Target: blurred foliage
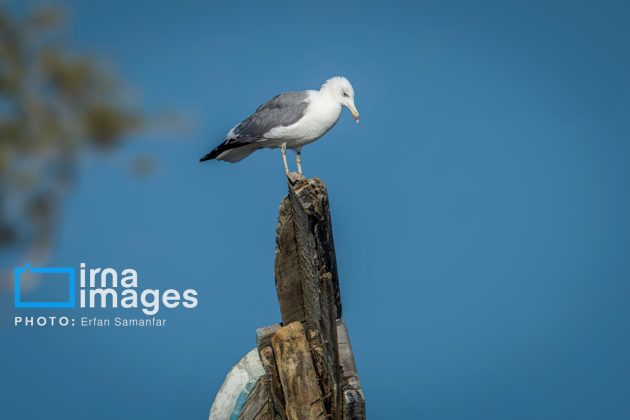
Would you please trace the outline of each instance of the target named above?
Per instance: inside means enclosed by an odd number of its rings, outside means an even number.
[[[125,101],[123,83],[94,58],[71,50],[64,35],[64,14],[57,8],[41,5],[21,16],[12,13],[0,3],[0,255],[7,255],[9,251],[32,262],[44,260],[49,250],[60,201],[75,178],[78,154],[90,149],[101,151],[114,149],[128,135],[144,126],[142,115]],[[139,170],[145,170],[148,164],[144,163]]]

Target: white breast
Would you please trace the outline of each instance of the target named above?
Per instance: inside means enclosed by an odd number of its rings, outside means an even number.
[[[300,147],[305,144],[311,143],[319,138],[332,128],[339,118],[341,111],[341,106],[330,95],[321,93],[317,91],[311,91],[310,102],[302,119],[292,125],[285,127],[276,127],[265,134],[264,137],[278,144],[287,143],[287,147],[292,148]]]

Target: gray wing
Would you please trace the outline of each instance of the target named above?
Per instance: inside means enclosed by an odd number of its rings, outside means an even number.
[[[264,138],[264,134],[275,127],[292,125],[303,117],[309,102],[309,94],[305,91],[284,93],[276,96],[262,105],[249,117],[237,125],[228,133],[224,142],[199,160],[203,161],[213,159],[229,160],[234,162],[242,159],[255,150],[260,147],[257,143]]]
[[[307,92],[288,92],[276,96],[259,107],[252,115],[232,129],[225,140],[241,143],[246,143],[259,140],[263,138],[264,134],[275,127],[292,125],[303,117],[305,111],[308,105],[306,100],[309,96]]]

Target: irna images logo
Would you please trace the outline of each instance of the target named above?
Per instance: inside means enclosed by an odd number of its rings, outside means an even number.
[[[197,291],[193,289],[187,289],[181,292],[174,289],[161,290],[157,289],[140,289],[137,271],[128,267],[120,272],[112,268],[86,268],[86,263],[81,263],[78,272],[79,281],[77,286],[76,278],[77,270],[73,267],[32,267],[28,265],[16,268],[14,278],[14,308],[75,308],[77,304],[81,308],[115,308],[128,309],[141,308],[145,315],[152,316],[158,313],[163,307],[171,309],[179,307],[188,309],[195,308],[198,304]],[[25,290],[32,290],[34,287],[24,287],[28,283],[37,281],[37,287],[45,291],[36,294],[37,298],[29,299]]]

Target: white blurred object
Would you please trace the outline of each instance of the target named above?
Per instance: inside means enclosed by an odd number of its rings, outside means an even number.
[[[258,351],[255,347],[233,367],[227,376],[214,401],[210,411],[209,420],[226,420],[238,419],[238,416],[250,392],[260,377],[266,373],[261,362]]]

